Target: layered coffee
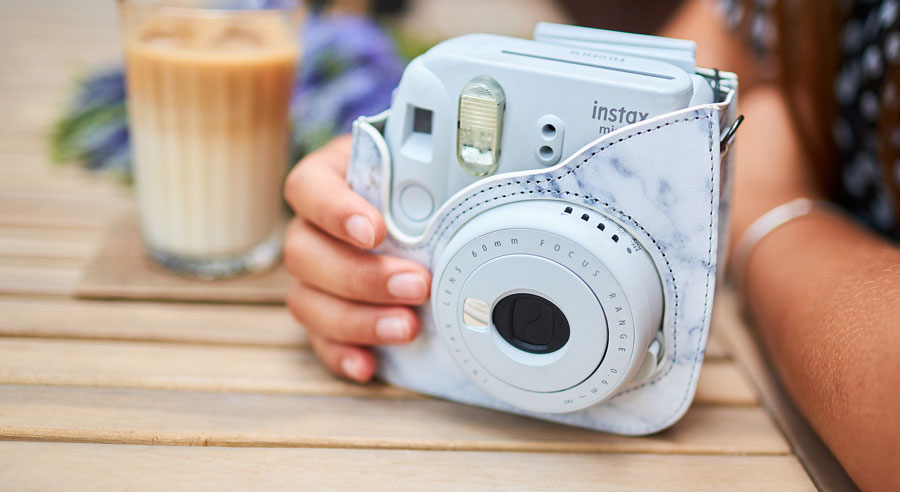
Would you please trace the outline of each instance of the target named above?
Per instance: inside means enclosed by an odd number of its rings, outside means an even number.
[[[283,222],[281,186],[287,168],[288,130],[288,108],[298,51],[296,34],[284,17],[275,12],[193,11],[189,9],[159,9],[126,31],[126,49],[129,113],[136,182],[144,237],[151,255],[173,269],[214,277],[260,266],[275,261],[280,245],[279,231]]]

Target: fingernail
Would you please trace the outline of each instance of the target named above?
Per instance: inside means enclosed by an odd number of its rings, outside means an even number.
[[[375,327],[375,331],[376,335],[380,340],[388,342],[405,341],[409,338],[410,330],[410,326],[407,320],[402,317],[385,317],[378,320]]]
[[[415,273],[401,273],[396,274],[389,278],[387,285],[388,292],[393,296],[400,299],[417,300],[425,297],[427,290],[427,286],[425,280],[421,274]]]
[[[369,219],[362,215],[352,215],[345,223],[345,230],[352,238],[361,244],[366,247],[372,247],[374,244],[374,229]]]
[[[341,368],[346,376],[358,381],[363,381],[365,378],[363,363],[358,357],[345,357],[341,362]]]

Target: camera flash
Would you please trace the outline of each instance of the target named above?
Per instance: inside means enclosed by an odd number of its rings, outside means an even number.
[[[458,112],[457,154],[458,160],[463,169],[475,176],[486,176],[495,172],[499,164],[501,135],[505,105],[505,95],[499,84],[492,77],[480,76],[473,79],[464,86],[460,94]]]

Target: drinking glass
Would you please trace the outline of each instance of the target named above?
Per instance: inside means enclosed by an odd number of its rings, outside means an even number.
[[[148,254],[159,264],[174,272],[205,278],[218,278],[266,268],[279,260],[284,220],[281,190],[288,163],[288,108],[299,52],[297,28],[303,12],[298,2],[280,1],[119,0],[126,65],[127,99],[133,164],[142,233]]]

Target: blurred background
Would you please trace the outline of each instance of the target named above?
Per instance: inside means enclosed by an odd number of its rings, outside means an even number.
[[[294,129],[291,158],[293,162],[337,133],[344,133],[357,116],[377,113],[388,106],[390,94],[406,62],[443,39],[470,32],[483,32],[528,37],[539,20],[650,33],[679,2],[670,2],[670,6],[651,5],[647,0],[636,0],[625,6],[605,6],[601,11],[593,1],[509,0],[317,0],[306,2],[310,14],[301,32],[304,55],[297,78],[291,110]],[[126,182],[131,181],[117,6],[115,0],[82,0],[75,2],[60,0],[5,0],[0,3],[0,62],[0,95],[5,116],[0,122],[5,135],[20,135],[26,139],[42,138],[52,160],[110,172]]]
[[[8,139],[18,135],[28,141],[43,139],[52,160],[107,171],[126,182],[130,181],[128,144],[117,6],[114,0],[83,0],[76,2],[60,0],[5,0],[0,3],[0,65],[0,93],[4,114],[0,126]],[[291,111],[295,129],[292,158],[296,159],[329,139],[333,134],[346,132],[355,116],[376,113],[388,107],[390,94],[407,61],[443,39],[469,32],[487,32],[528,37],[537,21],[568,22],[571,17],[566,6],[547,0],[337,0],[306,2],[310,13],[300,34],[304,57],[297,77]]]

